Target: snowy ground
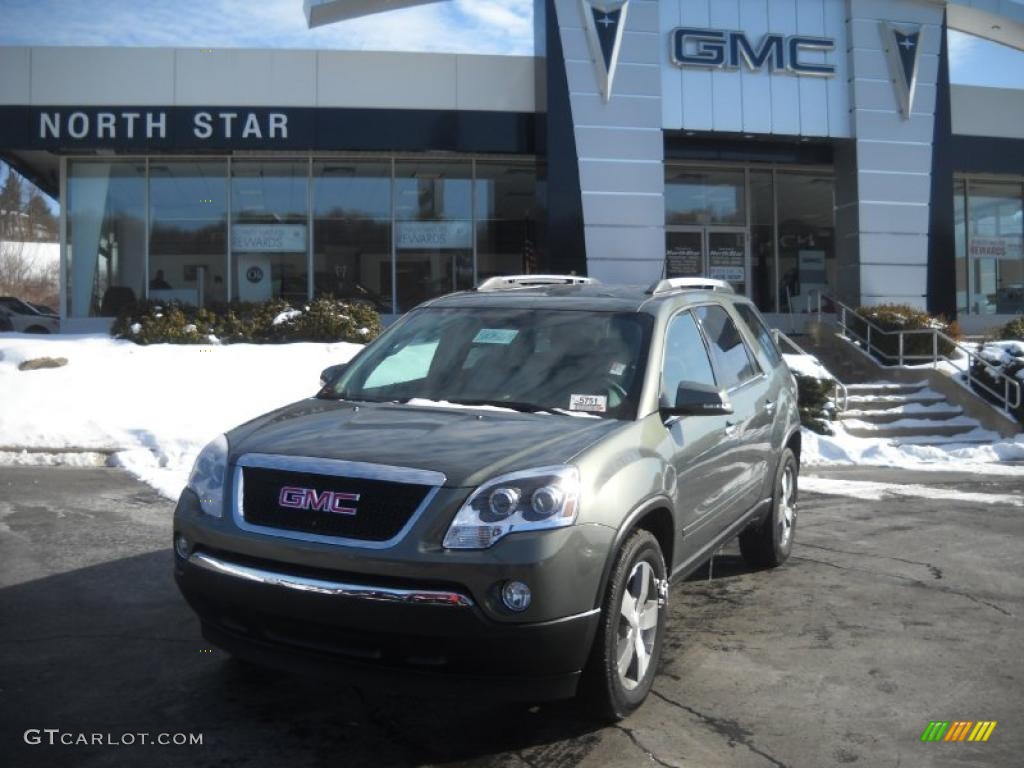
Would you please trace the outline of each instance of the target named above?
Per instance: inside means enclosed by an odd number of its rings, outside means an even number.
[[[360,347],[352,344],[233,345],[211,347],[160,345],[146,347],[98,335],[49,337],[0,333],[0,464],[91,465],[110,463],[122,466],[169,497],[177,497],[200,447],[219,433],[277,407],[309,396],[316,390],[321,369],[349,359]],[[1004,462],[1024,460],[1024,437],[982,445],[896,446],[889,441],[850,437],[837,425],[837,436],[823,437],[804,431],[804,462],[809,465],[875,465],[927,469],[965,469],[992,474],[1024,474],[1024,467]],[[63,368],[19,372],[19,362],[40,357],[66,357],[70,363]]]
[[[178,496],[197,453],[212,437],[263,413],[315,393],[322,368],[350,359],[360,347],[353,344],[322,344],[187,346],[166,345],[142,346],[97,335],[51,337],[0,333],[0,463],[93,465],[108,462],[121,465],[165,495]],[[45,356],[68,358],[65,368],[18,371],[21,361]]]

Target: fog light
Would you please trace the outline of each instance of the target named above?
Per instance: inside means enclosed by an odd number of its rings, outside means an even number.
[[[181,559],[186,560],[188,559],[191,553],[191,543],[182,533],[175,536],[174,544],[175,552]]]
[[[521,612],[527,609],[531,602],[531,592],[527,585],[518,581],[506,582],[502,589],[502,599],[506,607],[515,612]]]

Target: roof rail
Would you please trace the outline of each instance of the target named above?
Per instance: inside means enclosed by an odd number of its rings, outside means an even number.
[[[498,276],[487,279],[475,289],[479,292],[487,292],[550,285],[572,285],[595,284],[600,283],[596,279],[573,275],[547,275],[534,274],[530,275],[520,275]]]
[[[650,286],[646,292],[650,295],[656,295],[683,290],[704,290],[731,293],[735,293],[733,286],[726,281],[699,277],[687,277],[683,278],[674,278],[662,280]]]

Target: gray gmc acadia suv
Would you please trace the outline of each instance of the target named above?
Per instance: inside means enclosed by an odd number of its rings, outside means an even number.
[[[279,409],[222,435],[202,450],[176,508],[174,526],[175,577],[209,641],[244,661],[394,687],[471,692],[534,700],[584,695],[603,717],[621,718],[639,706],[652,686],[664,640],[669,583],[686,577],[737,534],[743,556],[755,567],[779,566],[790,554],[795,526],[800,437],[796,384],[756,308],[721,282],[688,279],[663,281],[650,288],[599,285],[584,278],[532,277],[490,279],[478,289],[432,300],[405,315],[347,364],[324,371],[328,380],[316,396]]]

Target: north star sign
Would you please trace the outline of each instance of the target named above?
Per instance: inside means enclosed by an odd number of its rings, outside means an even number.
[[[166,111],[94,110],[45,110],[38,113],[37,136],[40,141],[83,140],[165,140],[168,136],[168,115]],[[198,140],[220,139],[259,140],[288,139],[288,115],[280,112],[259,113],[236,110],[201,111],[193,113],[191,126],[193,137]]]
[[[672,60],[675,66],[735,70],[745,66],[752,71],[758,71],[767,66],[773,71],[786,72],[796,75],[824,77],[832,77],[835,73],[835,65],[810,60],[808,54],[833,52],[835,48],[835,39],[795,35],[787,37],[780,34],[765,34],[755,46],[744,32],[699,28],[675,28],[671,34],[671,46]]]

